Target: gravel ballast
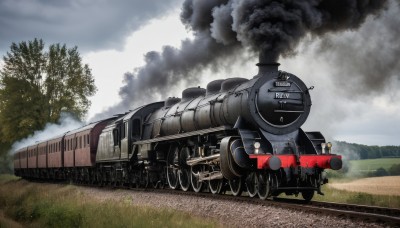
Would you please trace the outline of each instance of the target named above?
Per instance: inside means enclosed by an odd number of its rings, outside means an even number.
[[[157,208],[166,208],[186,212],[197,217],[212,218],[220,222],[223,226],[230,227],[384,227],[380,224],[374,223],[368,223],[358,220],[353,221],[346,218],[340,218],[333,216],[329,216],[322,214],[316,214],[303,211],[288,209],[272,206],[258,205],[240,201],[230,201],[211,198],[213,197],[199,197],[187,195],[171,194],[167,194],[156,192],[151,192],[120,189],[116,189],[80,187],[78,189],[89,196],[101,201],[110,200],[124,200],[125,203],[128,199],[134,205],[147,206]]]

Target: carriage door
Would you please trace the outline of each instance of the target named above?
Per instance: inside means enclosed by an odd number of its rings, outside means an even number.
[[[120,157],[120,133],[118,125],[119,126],[118,124],[117,127],[113,129],[113,138],[114,146],[113,144],[114,151],[113,158],[115,158],[119,159]]]
[[[128,125],[128,121],[124,122],[123,122],[121,126],[121,159],[128,158]]]
[[[132,140],[133,142],[141,140],[141,120],[140,118],[136,118],[132,120]]]

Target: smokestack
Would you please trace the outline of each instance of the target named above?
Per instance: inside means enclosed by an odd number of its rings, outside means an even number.
[[[261,76],[268,73],[278,71],[278,68],[280,64],[276,62],[277,59],[278,58],[270,54],[267,54],[263,52],[262,51],[259,55],[259,63],[258,63],[255,65],[259,67],[259,71],[257,76]]]

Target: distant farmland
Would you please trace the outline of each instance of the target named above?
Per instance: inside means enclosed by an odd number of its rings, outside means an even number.
[[[336,183],[330,183],[329,186],[337,189],[344,190],[352,192],[363,192],[376,195],[399,196],[400,196],[400,176],[389,176],[385,177],[378,177],[364,178],[356,180],[350,182]]]
[[[352,171],[365,172],[371,172],[375,171],[380,168],[382,168],[388,171],[391,166],[396,164],[400,164],[400,158],[381,158],[379,159],[373,159],[357,160],[353,160],[349,161],[350,168]]]

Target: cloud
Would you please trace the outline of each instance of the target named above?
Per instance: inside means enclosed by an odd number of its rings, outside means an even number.
[[[281,59],[282,70],[293,72],[304,80],[308,86],[314,85],[315,89],[311,92],[313,104],[310,115],[303,129],[310,131],[315,130],[321,131],[330,141],[334,139],[370,145],[399,145],[400,131],[400,93],[398,89],[400,85],[400,64],[398,60],[400,53],[400,46],[398,39],[400,32],[398,28],[400,8],[398,1],[390,1],[388,9],[378,17],[371,17],[356,31],[348,31],[341,34],[329,34],[322,38],[315,39],[315,37],[310,36],[305,39],[298,50],[298,55],[289,59]]]
[[[199,0],[185,0],[182,7],[181,18],[182,23],[195,34],[193,39],[186,39],[182,41],[180,47],[164,46],[161,52],[152,51],[145,54],[145,65],[125,74],[124,81],[125,85],[120,90],[121,102],[100,115],[110,115],[118,110],[122,111],[126,107],[136,106],[147,102],[166,98],[170,92],[176,88],[177,82],[187,85],[194,82],[200,82],[198,75],[208,69],[212,69],[214,74],[228,68],[245,51],[252,51],[255,55],[262,54],[263,62],[267,56],[268,61],[276,61],[278,57],[292,55],[302,38],[308,34],[322,36],[326,34],[358,28],[368,16],[377,14],[383,10],[387,0],[378,3],[374,2],[369,2],[360,5],[355,1],[348,1],[343,4],[326,0],[318,2],[291,2],[252,0],[253,1],[224,0],[207,1]]]
[[[3,52],[7,51],[11,42],[17,42],[30,40],[36,37],[41,38],[47,43],[65,43],[71,46],[77,45],[81,51],[89,51],[105,49],[119,49],[123,47],[123,42],[125,37],[140,28],[150,20],[166,14],[173,8],[182,2],[178,0],[150,0],[144,1],[140,0],[98,1],[76,0],[66,1],[58,0],[54,1],[38,0],[23,1],[21,0],[4,0],[0,2],[0,51]]]

